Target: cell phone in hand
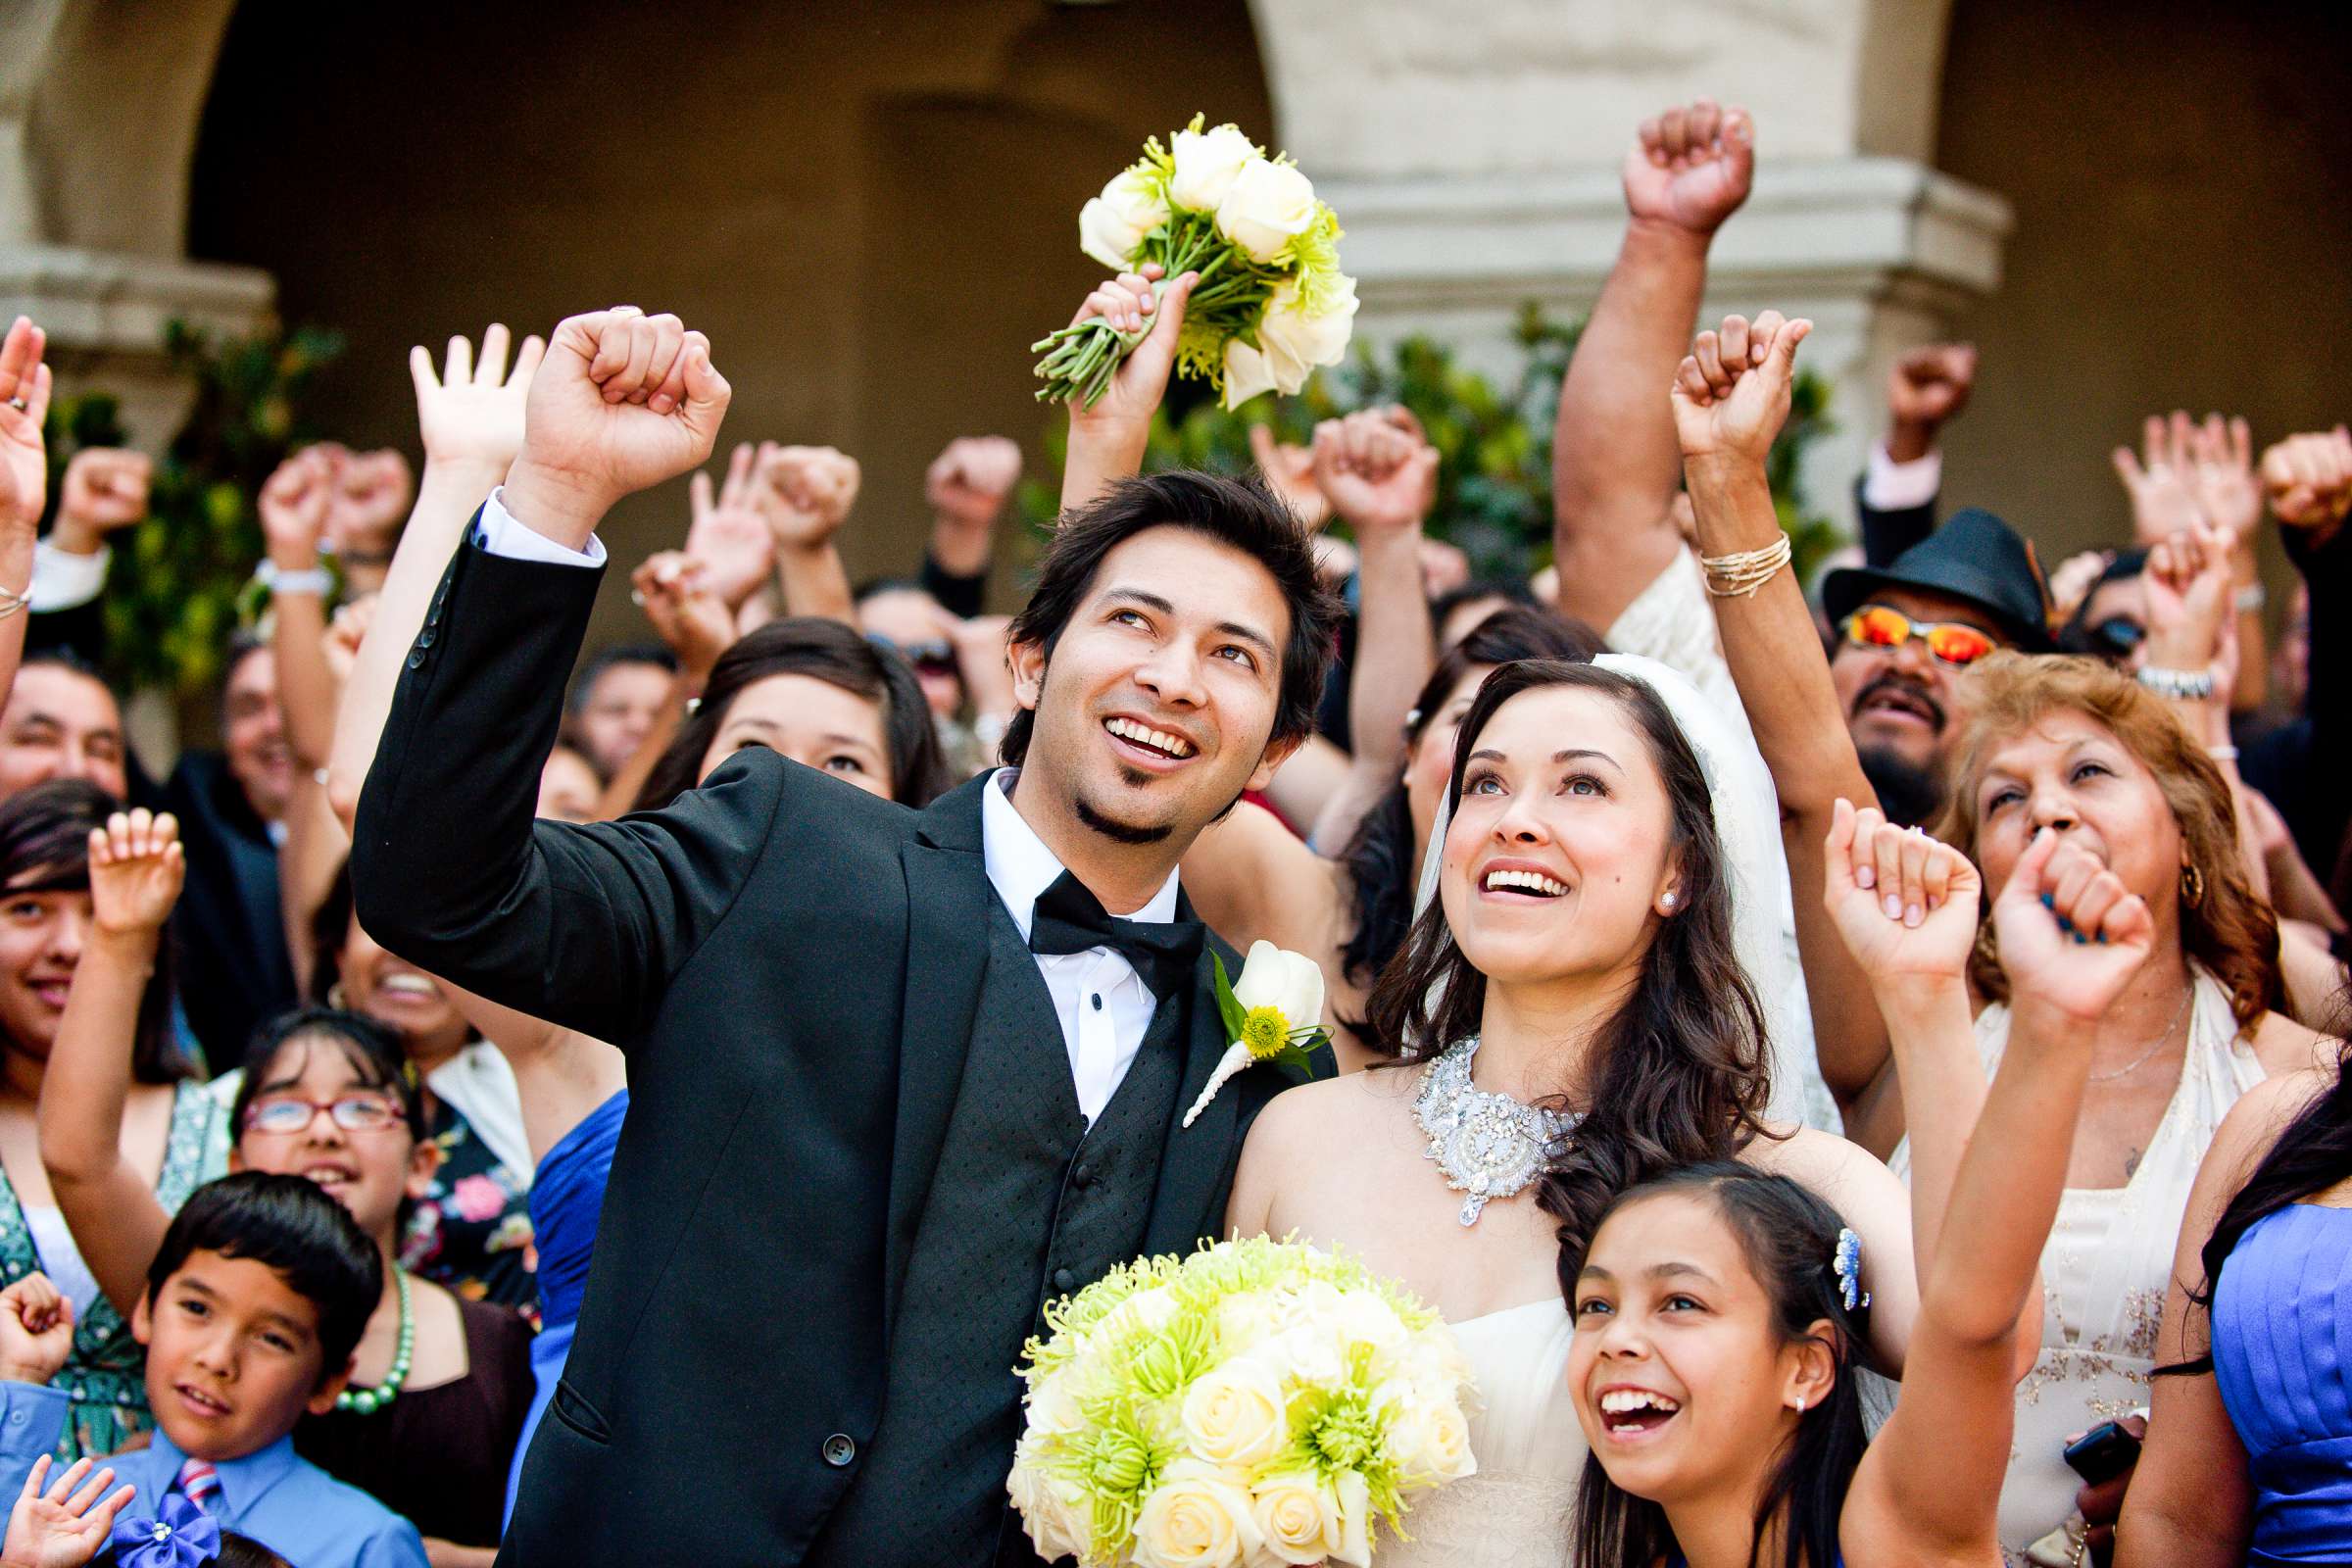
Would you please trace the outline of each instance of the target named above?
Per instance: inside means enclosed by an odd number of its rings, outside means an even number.
[[[2062,1458],[2088,1486],[2098,1486],[2119,1476],[2136,1462],[2142,1446],[2141,1441],[2117,1421],[2110,1420],[2091,1430],[2064,1448]]]

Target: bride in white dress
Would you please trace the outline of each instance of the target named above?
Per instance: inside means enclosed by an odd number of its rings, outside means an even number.
[[[1403,1062],[1288,1091],[1261,1112],[1245,1147],[1228,1214],[1231,1229],[1341,1247],[1413,1291],[1451,1324],[1476,1377],[1483,1405],[1470,1434],[1478,1473],[1425,1497],[1376,1554],[1383,1568],[1565,1568],[1586,1449],[1562,1374],[1572,1333],[1557,1270],[1562,1231],[1582,1237],[1612,1194],[1674,1166],[1732,1155],[1795,1178],[1831,1203],[1864,1237],[1874,1359],[1897,1371],[1915,1308],[1909,1196],[1877,1160],[1841,1138],[1768,1124],[1764,1002],[1784,985],[1770,878],[1780,875],[1777,809],[1759,759],[1680,676],[1649,661],[1609,656],[1591,665],[1531,662],[1498,668],[1462,722],[1446,809],[1433,837],[1421,918],[1370,1000],[1370,1037],[1405,1045]]]

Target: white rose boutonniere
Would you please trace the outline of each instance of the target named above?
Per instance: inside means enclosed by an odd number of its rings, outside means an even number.
[[[1228,982],[1221,958],[1215,959],[1214,995],[1231,1044],[1181,1124],[1189,1128],[1229,1079],[1251,1062],[1281,1063],[1311,1071],[1311,1053],[1330,1039],[1320,1023],[1325,988],[1321,967],[1304,956],[1260,940],[1252,945],[1238,982]]]

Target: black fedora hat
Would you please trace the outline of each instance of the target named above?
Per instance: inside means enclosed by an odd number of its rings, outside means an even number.
[[[1999,517],[1979,508],[1957,513],[1922,542],[1901,554],[1886,567],[1849,567],[1831,571],[1822,583],[1823,604],[1833,623],[1840,623],[1882,588],[1912,588],[1965,601],[1985,614],[2018,650],[2034,653],[2052,652],[2055,647],[2047,629],[2047,589],[2030,543]]]

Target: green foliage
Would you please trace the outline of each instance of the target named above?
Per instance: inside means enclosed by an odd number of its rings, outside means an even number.
[[[1360,341],[1345,366],[1318,373],[1297,399],[1256,400],[1230,413],[1210,399],[1155,420],[1145,462],[1147,471],[1181,466],[1239,473],[1254,466],[1249,427],[1265,422],[1286,442],[1304,443],[1318,421],[1370,407],[1399,403],[1413,412],[1442,455],[1438,499],[1427,531],[1463,549],[1479,576],[1527,577],[1550,563],[1552,522],[1552,440],[1560,384],[1585,323],[1555,321],[1531,303],[1523,306],[1514,333],[1522,361],[1506,386],[1459,364],[1452,348],[1427,336],[1411,336],[1380,350]],[[1783,526],[1790,533],[1800,581],[1841,541],[1835,524],[1809,505],[1797,482],[1801,453],[1832,427],[1825,412],[1830,387],[1821,377],[1803,370],[1795,383],[1790,416],[1769,459],[1768,473]],[[1031,480],[1021,490],[1022,511],[1043,537],[1055,514],[1055,494],[1047,480]],[[1066,445],[1066,427],[1057,416],[1047,433],[1055,475]]]
[[[239,595],[264,550],[255,501],[263,482],[292,449],[318,434],[298,413],[318,370],[342,351],[339,336],[308,327],[290,332],[272,325],[249,336],[217,340],[174,319],[168,327],[165,346],[172,367],[196,385],[195,408],[153,475],[149,517],[115,538],[115,560],[104,595],[109,677],[123,687],[162,687],[187,698],[204,692],[217,677],[228,639],[240,621]],[[93,392],[53,406],[47,429],[54,499],[67,461],[82,447],[125,444],[115,397]]]

